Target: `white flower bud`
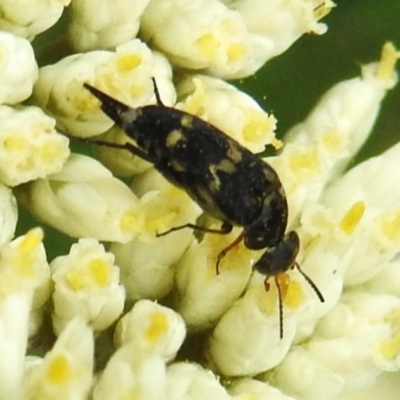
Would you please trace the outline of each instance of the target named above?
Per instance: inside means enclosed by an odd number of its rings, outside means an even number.
[[[4,185],[0,184],[0,247],[9,242],[14,236],[15,230],[17,224],[18,212],[16,200],[11,190]]]
[[[267,2],[263,0],[221,0],[241,14],[244,19],[248,29],[253,34],[266,39],[271,43],[269,48],[265,49],[264,57],[266,61],[284,52],[300,37],[304,34],[309,33],[321,35],[327,31],[327,26],[323,23],[317,21],[327,15],[334,6],[333,2],[329,0],[319,1],[299,0],[279,1]]]
[[[0,266],[0,355],[0,398],[18,398],[23,374],[23,362],[26,350],[30,326],[30,317],[34,303],[37,290],[39,298],[46,292],[49,297],[50,271],[46,260],[46,256],[42,242],[43,236],[42,230],[37,228],[30,231],[25,235],[4,246],[1,251]]]
[[[0,104],[16,104],[27,99],[32,93],[33,86],[38,77],[38,67],[35,58],[32,46],[26,39],[19,37],[7,32],[0,31],[0,72],[1,76],[0,85]],[[2,9],[4,2],[0,6],[0,10]],[[0,27],[1,25],[1,16],[0,18]],[[12,0],[8,3],[14,2]]]
[[[171,71],[170,66],[160,54],[154,55],[146,45],[141,40],[136,39],[117,47],[116,52],[106,51],[94,51],[82,54],[75,54],[65,58],[53,65],[42,67],[39,73],[39,79],[34,88],[34,99],[43,108],[53,115],[61,126],[70,133],[80,137],[96,136],[108,130],[114,124],[101,110],[97,99],[83,87],[83,83],[87,82],[123,102],[133,107],[143,105],[155,100],[151,78],[154,76],[156,70],[160,75],[158,82],[164,103],[169,104],[171,99],[166,98],[167,94],[173,96],[174,92],[170,81]],[[164,90],[165,86],[169,90]]]
[[[127,293],[127,298],[132,300],[144,298],[159,299],[170,293],[173,286],[173,281],[175,273],[175,264],[189,245],[193,238],[192,232],[188,229],[174,232],[163,237],[153,237],[152,239],[142,240],[139,236],[127,244],[113,243],[109,249],[115,254],[117,263],[121,269],[121,281],[125,286]]]
[[[87,322],[95,331],[104,330],[114,322],[122,313],[125,299],[125,290],[119,282],[119,269],[114,264],[114,256],[110,253],[105,252],[104,247],[93,239],[80,239],[78,243],[73,245],[68,255],[56,257],[50,264],[53,272],[52,276],[55,286],[52,298],[54,306],[53,317],[53,326],[56,333],[60,333],[71,319],[78,317]]]
[[[49,225],[73,237],[93,237],[99,240],[125,242],[130,240],[137,234],[137,198],[125,184],[113,177],[109,171],[94,159],[82,155],[74,154],[67,160],[62,171],[45,179],[40,179],[17,188],[18,197],[35,216]]]
[[[116,328],[114,336],[114,340],[119,347],[129,343],[137,347],[138,351],[161,356],[167,362],[173,359],[182,344],[186,334],[186,329],[185,324],[181,316],[173,310],[148,300],[142,300],[137,302],[131,310],[121,318]]]
[[[85,51],[104,48],[112,48],[122,43],[124,43],[134,38],[139,30],[140,18],[149,0],[127,0],[120,2],[116,2],[113,0],[102,0],[94,2],[90,0],[81,0],[79,1],[73,1],[70,10],[70,14],[71,20],[69,30],[70,40],[74,49],[78,51]]]
[[[235,400],[295,400],[295,399],[284,394],[274,387],[264,382],[259,381],[254,379],[244,378],[233,382],[228,388],[229,392]]]
[[[302,337],[309,335],[318,319],[332,307],[322,303],[313,289],[296,267],[295,269],[286,273],[277,275],[274,283],[274,275],[270,277],[267,283],[271,286],[267,292],[264,283],[266,276],[255,272],[243,297],[238,300],[219,321],[211,336],[209,354],[220,372],[225,375],[234,376],[253,375],[271,369],[280,363],[289,349],[295,335]],[[341,281],[339,277],[339,293],[336,298],[340,295]],[[282,306],[281,310],[278,300],[281,296]],[[278,283],[281,291],[280,297],[277,288]],[[319,288],[319,281],[315,281],[315,285]],[[262,357],[267,353],[269,357]],[[307,270],[307,276],[311,278]]]
[[[126,244],[112,244],[111,249],[116,256],[116,260],[121,269],[121,279],[127,291],[127,297],[131,299],[148,298],[156,299],[167,295],[172,288],[175,271],[174,265],[182,255],[193,239],[192,229],[183,229],[157,238],[156,233],[162,233],[172,228],[189,222],[193,223],[202,211],[189,197],[185,192],[170,184],[156,170],[152,169],[134,178],[132,186],[134,191],[141,199],[135,214],[139,235],[132,241]]]
[[[166,400],[166,378],[165,363],[161,357],[144,352],[140,353],[135,345],[129,344],[122,347],[115,352],[109,361],[94,388],[93,393],[93,400],[127,399],[144,400]]]
[[[63,331],[57,340],[53,348],[45,356],[41,361],[37,360],[30,362],[24,382],[24,399],[31,400],[41,399],[42,400],[52,400],[56,399],[61,400],[86,400],[92,383],[92,373],[94,361],[94,343],[92,331],[81,320],[77,319],[70,322]]]
[[[172,3],[158,0],[151,0],[143,15],[141,30],[145,39],[151,42],[171,59],[175,65],[188,69],[205,70],[213,75],[234,78],[243,77],[259,68],[263,62],[254,49],[260,50],[259,40],[254,43],[248,35],[244,21],[239,13],[226,7],[217,0],[180,0]],[[249,53],[255,56],[250,58]]]
[[[49,117],[40,109],[36,107],[28,107],[17,110],[7,106],[0,106],[0,157],[2,161],[0,167],[0,180],[10,186],[14,186],[39,178],[43,178],[51,174],[59,172],[70,154],[69,147],[69,141],[66,137],[59,135],[55,129],[55,120]]]
[[[302,277],[290,284],[286,293],[283,298],[283,339],[280,338],[280,323],[277,302],[277,290],[273,283],[269,292],[265,291],[263,281],[265,277],[255,272],[251,283],[244,296],[237,301],[233,305],[218,323],[213,332],[209,344],[209,355],[221,373],[228,376],[237,376],[254,375],[272,368],[280,363],[290,348],[295,332],[298,313],[308,306],[313,299],[302,301],[304,290],[300,284]]]
[[[19,237],[7,245],[2,249],[1,256],[0,268],[2,268],[2,278],[7,284],[7,289],[11,291],[9,292],[23,290],[31,305],[29,325],[29,337],[32,337],[38,331],[41,326],[44,312],[46,311],[43,306],[49,299],[51,292],[50,269],[46,259],[46,255],[44,247],[42,243],[43,237],[43,232],[40,228],[36,228],[29,231],[26,235]],[[33,288],[33,296],[31,300],[32,290]]]
[[[230,396],[214,374],[208,370],[204,370],[200,365],[193,363],[181,362],[170,365],[167,369],[167,391],[166,400],[201,400],[208,399],[231,400],[231,396]]]
[[[177,89],[180,98],[184,97],[186,98],[183,104],[178,104],[178,108],[201,117],[227,134],[254,153],[258,153],[264,151],[265,146],[271,144],[277,148],[281,146],[281,142],[275,138],[276,120],[273,115],[269,115],[261,109],[254,99],[227,83],[218,79],[200,75],[188,76],[179,83]],[[229,112],[229,118],[225,117]]]
[[[317,398],[332,399],[340,395],[347,395],[357,392],[362,388],[372,384],[382,371],[397,371],[400,365],[399,326],[398,310],[400,305],[400,300],[396,297],[384,295],[375,295],[353,292],[343,296],[342,301],[331,310],[319,323],[314,337],[305,344],[292,348],[288,355],[274,371],[274,383],[296,398],[313,399]]]
[[[184,318],[189,330],[194,331],[202,330],[213,326],[216,322],[229,308],[245,289],[251,273],[251,252],[242,245],[232,250],[224,257],[219,266],[219,275],[216,270],[217,256],[220,251],[233,242],[238,235],[238,229],[228,235],[206,234],[200,244],[194,241],[177,264],[176,281],[176,291],[174,299],[174,307]],[[211,227],[218,229],[220,227],[215,225]]]
[[[68,6],[71,0],[36,0],[32,1],[20,0],[2,0],[0,7],[0,29],[12,32],[19,36],[32,40],[35,36],[51,27],[57,22],[66,6]]]
[[[323,194],[322,202],[338,214],[343,214],[354,205],[362,204],[361,216],[356,213],[350,214],[342,221],[340,226],[344,232],[349,232],[352,237],[352,241],[346,245],[352,251],[352,256],[345,274],[345,283],[351,285],[363,283],[380,273],[381,268],[400,252],[400,190],[395,174],[387,173],[387,171],[397,170],[400,165],[400,144],[397,144],[381,155],[366,161],[353,168],[329,187]],[[353,229],[356,222],[359,226],[357,230]],[[368,252],[364,251],[368,247]]]
[[[26,235],[21,236],[4,246],[1,251],[0,270],[2,286],[0,290],[0,295],[5,296],[9,293],[26,290],[32,293],[37,289],[48,291],[50,273],[46,259],[46,255],[44,247],[42,243],[43,237],[43,231],[39,228],[31,229]],[[42,302],[39,298],[43,296],[39,293],[38,302]]]
[[[305,121],[297,125],[289,131],[285,147],[281,155],[273,160],[269,160],[277,171],[285,187],[288,198],[291,219],[297,217],[304,204],[313,203],[318,199],[326,182],[338,176],[366,140],[375,121],[383,98],[387,90],[393,87],[396,81],[396,76],[394,69],[397,54],[392,44],[386,44],[383,49],[381,60],[379,64],[372,64],[363,68],[362,77],[349,80],[336,85],[325,94]]]

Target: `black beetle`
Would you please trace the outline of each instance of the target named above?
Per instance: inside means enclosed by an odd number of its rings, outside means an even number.
[[[186,191],[193,200],[206,212],[222,222],[221,229],[211,229],[190,223],[173,228],[158,235],[159,236],[184,228],[189,228],[206,232],[225,234],[231,232],[233,226],[241,226],[243,230],[236,240],[220,252],[217,258],[216,269],[218,274],[220,262],[227,252],[237,245],[243,240],[246,247],[253,250],[266,249],[260,259],[255,263],[254,268],[266,277],[264,283],[267,291],[269,287],[268,278],[274,277],[278,291],[280,318],[280,337],[283,337],[282,306],[282,291],[277,276],[296,266],[316,293],[322,303],[324,298],[314,283],[301,270],[295,260],[299,250],[299,237],[295,231],[285,232],[287,227],[288,207],[285,193],[279,178],[274,169],[254,154],[217,128],[196,116],[180,110],[165,106],[162,102],[154,78],[153,80],[157,104],[135,108],[131,108],[85,82],[84,87],[100,100],[102,110],[136,143],[117,144],[97,141],[93,143],[127,150],[152,164],[170,182]]]

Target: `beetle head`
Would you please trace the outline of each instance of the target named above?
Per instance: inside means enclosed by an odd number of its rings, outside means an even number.
[[[298,235],[294,230],[286,234],[275,246],[269,247],[266,250],[259,260],[255,263],[254,268],[259,272],[265,275],[270,276],[276,275],[285,272],[295,264],[297,255],[299,250],[300,243]]]

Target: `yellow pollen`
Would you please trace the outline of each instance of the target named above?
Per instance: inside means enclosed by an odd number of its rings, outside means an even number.
[[[341,135],[336,132],[332,132],[325,134],[323,137],[323,144],[325,145],[326,149],[332,152],[336,152],[341,150],[343,147],[343,139]]]
[[[243,137],[248,141],[258,141],[264,137],[268,134],[270,134],[275,125],[275,119],[270,117],[266,117],[257,112],[250,112],[250,114],[243,129]]]
[[[84,92],[78,97],[78,95],[74,100],[74,107],[78,110],[82,112],[95,112],[99,110],[100,105],[100,101],[92,95],[85,89],[83,87]]]
[[[50,161],[51,160],[55,159],[61,152],[60,153],[60,148],[52,143],[48,143],[43,146],[39,149],[39,153],[42,159]]]
[[[205,91],[204,86],[201,80],[194,78],[193,83],[195,88],[193,93],[187,98],[184,106],[184,110],[189,113],[198,116],[204,115],[205,111],[204,107],[205,95]]]
[[[53,384],[58,384],[58,385],[67,383],[71,379],[71,375],[72,371],[68,360],[64,355],[60,354],[55,357],[49,364],[47,368],[47,379]]]
[[[172,211],[169,212],[165,211],[165,212],[162,216],[150,218],[147,218],[145,222],[145,230],[148,232],[163,232],[163,231],[168,229],[172,225],[172,221],[176,218],[177,213]]]
[[[296,281],[290,280],[290,277],[286,283],[286,287],[282,288],[282,284],[280,283],[282,291],[283,302],[286,307],[293,309],[298,308],[303,299],[303,291],[301,285]],[[279,278],[279,282],[281,282],[281,276],[285,276],[289,277],[289,274],[281,274]]]
[[[4,142],[4,147],[11,151],[19,151],[24,150],[27,146],[27,142],[24,138],[20,136],[14,135],[15,136],[10,136],[5,139]]]
[[[13,256],[13,265],[17,274],[22,278],[31,278],[36,272],[35,268],[35,264],[37,261],[37,255],[36,251],[38,247],[41,243],[43,239],[43,231],[39,228],[35,228],[28,232],[18,245],[18,246]]]
[[[379,349],[383,357],[387,358],[385,359],[390,359],[395,357],[399,354],[400,350],[400,333],[397,333],[395,336],[389,339],[384,341],[379,344]]]
[[[166,315],[160,312],[154,312],[151,316],[151,321],[147,329],[145,334],[147,339],[152,343],[156,343],[161,339],[159,338],[168,331],[169,325]]]
[[[119,223],[120,227],[123,231],[132,232],[136,229],[139,223],[135,210],[130,210],[123,214],[121,218]]]
[[[20,242],[18,247],[21,252],[31,252],[37,248],[41,243],[43,239],[43,233],[42,229],[38,228],[29,231],[25,236],[21,242]]]
[[[226,51],[229,61],[236,61],[241,59],[245,56],[246,50],[246,49],[243,43],[235,43],[227,47]]]
[[[131,84],[129,88],[129,92],[132,97],[137,97],[142,96],[146,89],[143,85],[139,85]]]
[[[105,287],[109,284],[111,279],[110,274],[110,269],[108,265],[104,260],[100,259],[95,259],[90,262],[89,266],[89,270],[93,279],[96,283],[97,285],[101,287]]]
[[[141,64],[142,60],[141,56],[137,54],[123,54],[118,56],[117,61],[117,67],[120,72],[125,72],[133,70],[139,66]]]
[[[351,235],[354,231],[358,225],[365,211],[365,203],[361,201],[353,204],[347,212],[342,219],[340,223],[340,227],[345,234]]]
[[[197,44],[200,51],[203,56],[208,59],[212,58],[215,54],[217,50],[219,45],[218,41],[213,35],[208,33],[201,36],[197,39]]]
[[[380,61],[378,67],[376,74],[376,77],[382,80],[387,80],[392,78],[395,68],[397,61],[400,57],[400,51],[399,53],[391,42],[386,42],[382,49]]]
[[[394,239],[398,238],[400,231],[400,211],[396,211],[396,212],[388,214],[382,216],[380,221],[383,234],[390,240],[394,240]]]
[[[75,271],[71,271],[66,274],[65,279],[67,284],[72,291],[78,291],[87,289],[89,285],[84,275],[82,272]]]
[[[317,170],[319,168],[320,164],[316,153],[315,150],[309,150],[311,151],[307,151],[300,153],[298,153],[290,158],[290,163],[291,167],[293,170],[300,169]]]

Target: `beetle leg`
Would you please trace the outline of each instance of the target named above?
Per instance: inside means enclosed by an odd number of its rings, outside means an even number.
[[[216,272],[218,276],[219,273],[219,265],[222,260],[226,255],[228,252],[234,248],[243,240],[244,236],[243,231],[236,239],[221,251],[220,252],[217,257],[216,268]]]
[[[72,140],[77,140],[81,142],[112,148],[124,150],[128,151],[133,154],[153,164],[154,164],[154,161],[148,154],[131,143],[126,142],[122,144],[116,143],[100,140],[92,140],[88,138],[75,137],[64,131],[58,131],[58,132]]]
[[[214,229],[201,226],[189,223],[185,224],[170,228],[169,230],[160,233],[156,232],[156,237],[160,237],[179,230],[188,228],[206,233],[227,234],[231,232],[232,228],[232,226],[228,224],[223,223],[220,229]]]

